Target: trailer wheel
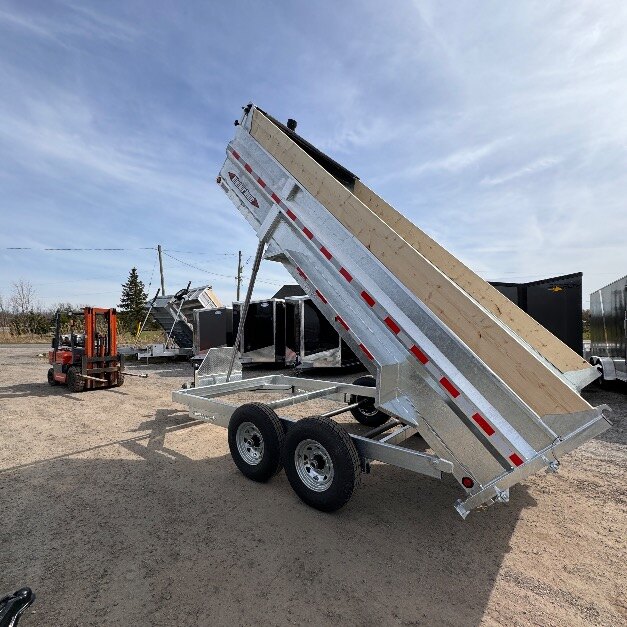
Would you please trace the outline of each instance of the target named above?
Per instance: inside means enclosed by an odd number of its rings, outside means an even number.
[[[383,412],[375,408],[374,403],[374,399],[367,397],[361,397],[357,395],[352,395],[350,399],[351,404],[362,401],[360,406],[350,410],[354,418],[363,425],[370,427],[377,427],[382,425],[389,420],[389,416]],[[352,384],[370,387],[376,387],[376,382],[374,377],[368,375],[357,378]]]
[[[70,367],[67,372],[66,380],[67,382],[67,386],[70,392],[80,392],[84,391],[85,387],[85,381],[76,367]]]
[[[283,462],[288,480],[298,497],[308,505],[321,511],[330,512],[337,510],[348,502],[359,482],[360,476],[360,462],[358,453],[347,431],[341,426],[330,418],[315,416],[299,421],[288,429],[283,455]]]
[[[282,468],[281,455],[285,439],[285,435],[282,423],[275,412],[269,406],[259,403],[250,403],[241,406],[235,410],[230,420],[228,428],[228,441],[231,455],[238,469],[248,478],[260,482],[265,482],[280,472]]]
[[[49,385],[52,386],[57,386],[58,382],[54,379],[54,369],[50,368],[47,373],[47,380]]]

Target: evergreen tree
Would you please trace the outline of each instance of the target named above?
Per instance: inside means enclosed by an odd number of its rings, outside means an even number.
[[[122,285],[122,293],[119,305],[119,311],[121,320],[126,328],[131,332],[135,332],[145,316],[145,309],[147,296],[143,282],[138,277],[137,269],[133,267],[125,284]]]

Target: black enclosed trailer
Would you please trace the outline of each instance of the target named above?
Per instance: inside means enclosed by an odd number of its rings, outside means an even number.
[[[195,356],[212,348],[232,346],[234,338],[233,329],[233,309],[229,307],[219,307],[217,308],[209,308],[197,309],[193,311],[193,335]]]
[[[263,300],[255,300],[250,302],[240,341],[240,360],[242,364],[269,363],[285,363],[285,302],[281,299],[272,298]],[[243,303],[236,301],[233,305],[233,328],[237,329],[239,325],[241,308]]]
[[[618,380],[627,381],[627,275],[595,292],[590,295],[590,305],[591,363],[597,366],[603,380]]]
[[[285,297],[286,312],[285,317],[285,361],[286,365],[291,365],[306,368],[344,367],[357,365],[359,361],[355,354],[341,338],[338,332],[324,316],[309,297],[304,296]]]
[[[570,274],[524,283],[490,282],[492,286],[516,304],[538,322],[578,354],[583,355],[582,285],[582,272]]]

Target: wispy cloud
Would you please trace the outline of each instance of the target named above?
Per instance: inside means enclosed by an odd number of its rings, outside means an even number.
[[[491,186],[499,185],[523,177],[532,175],[549,169],[561,163],[562,159],[555,157],[544,157],[528,164],[520,168],[495,176],[487,176],[481,180],[481,184]]]

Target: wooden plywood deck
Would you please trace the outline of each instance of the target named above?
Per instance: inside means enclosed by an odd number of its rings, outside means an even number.
[[[566,384],[533,352],[515,340],[486,310],[507,326],[562,372],[591,367],[583,359],[451,255],[365,186],[357,181],[354,194],[341,184],[258,110],[254,110],[250,134],[321,203],[409,289],[522,399],[539,415],[560,414],[589,410],[591,406]]]

